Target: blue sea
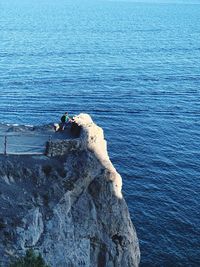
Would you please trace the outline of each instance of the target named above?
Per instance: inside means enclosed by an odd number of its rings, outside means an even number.
[[[200,266],[200,96],[200,4],[187,2],[181,3],[143,3],[111,1],[51,0],[0,0],[0,123],[40,124],[58,121],[63,112],[68,111],[71,115],[82,112],[91,114],[95,122],[104,128],[111,160],[123,177],[123,193],[128,204],[132,220],[136,228],[141,248],[141,267],[153,267]]]

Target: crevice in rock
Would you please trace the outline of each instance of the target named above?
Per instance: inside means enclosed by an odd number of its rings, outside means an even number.
[[[117,234],[116,234],[112,236],[112,240],[117,246],[119,244],[122,248],[123,244],[123,237]]]

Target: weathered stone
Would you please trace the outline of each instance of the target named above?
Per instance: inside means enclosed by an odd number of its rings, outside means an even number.
[[[6,267],[11,258],[23,255],[29,247],[40,252],[47,263],[53,267],[75,266],[98,267],[135,267],[139,266],[140,254],[137,236],[131,221],[127,206],[121,193],[122,181],[120,176],[109,159],[102,129],[97,126],[87,114],[81,114],[75,118],[77,123],[81,128],[80,137],[75,139],[57,141],[52,142],[47,149],[47,157],[25,156],[10,156],[0,158],[0,202],[1,206],[0,215],[0,260]]]

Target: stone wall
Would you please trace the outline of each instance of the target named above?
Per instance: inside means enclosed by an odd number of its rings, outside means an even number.
[[[68,140],[64,140],[52,141],[48,141],[46,145],[46,152],[45,154],[50,157],[56,156],[60,156],[68,153],[74,150],[76,150],[80,148],[80,140],[78,139],[72,139]]]
[[[70,138],[72,137],[73,139],[54,140],[51,140],[47,141],[46,145],[46,149],[45,154],[46,155],[50,157],[63,155],[68,153],[74,150],[80,149],[82,145],[81,138],[80,139],[82,127],[80,126],[75,122],[74,121],[71,125],[70,134]]]

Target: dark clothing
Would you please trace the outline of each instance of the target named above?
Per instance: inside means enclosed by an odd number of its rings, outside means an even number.
[[[62,130],[64,130],[67,125],[69,125],[71,121],[69,116],[67,115],[69,114],[65,114],[61,117],[61,121],[60,128]]]
[[[63,115],[61,118],[61,122],[64,123],[68,123],[70,118],[69,117],[68,115]]]

